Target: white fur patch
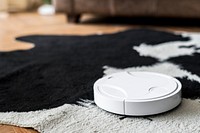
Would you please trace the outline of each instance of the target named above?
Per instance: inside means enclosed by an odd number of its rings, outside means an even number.
[[[115,115],[102,110],[95,105],[91,105],[91,101],[84,101],[82,102],[86,107],[75,105],[66,104],[57,108],[46,110],[32,112],[22,113],[11,112],[5,113],[0,113],[0,123],[17,125],[24,127],[32,127],[40,132],[53,133],[88,133],[100,132],[102,133],[106,132],[113,133],[118,132],[131,133],[135,132],[144,133],[152,132],[157,133],[170,133],[174,132],[187,133],[191,132],[196,133],[200,133],[200,105],[199,100],[189,100],[183,99],[182,104],[176,109],[172,111],[167,113],[154,116],[149,116],[148,118],[142,117],[131,117],[120,120],[121,116]]]
[[[161,61],[166,60],[172,57],[174,57],[186,55],[192,56],[195,53],[200,53],[200,50],[199,50],[195,48],[200,48],[200,34],[198,33],[183,33],[184,38],[185,37],[189,37],[191,39],[188,41],[177,41],[167,42],[156,45],[154,45],[143,43],[138,46],[135,46],[132,48],[138,52],[140,56],[144,56],[151,57],[155,58]],[[181,46],[194,46],[192,47],[183,47]]]
[[[162,63],[158,63],[154,65],[150,66],[133,67],[126,68],[124,69],[120,69],[108,66],[104,66],[104,74],[108,75],[116,72],[125,71],[143,71],[156,72],[166,74],[174,77],[183,78],[187,78],[187,79],[192,81],[196,81],[200,83],[200,77],[197,75],[187,71],[180,68],[181,67],[172,63],[166,62]]]

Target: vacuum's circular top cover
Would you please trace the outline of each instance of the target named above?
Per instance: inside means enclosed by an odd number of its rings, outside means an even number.
[[[143,106],[148,106],[147,102],[148,103],[157,101],[156,105],[157,104],[164,104],[168,106],[166,102],[162,101],[165,99],[169,99],[175,95],[178,94],[178,96],[174,98],[177,99],[180,104],[181,92],[181,83],[176,79],[170,76],[165,75],[163,74],[148,72],[122,72],[118,73],[115,73],[111,75],[107,76],[104,77],[96,81],[94,85],[94,95],[95,103],[100,107],[108,111],[113,112],[112,108],[119,108],[119,106],[123,108],[122,111],[124,113],[119,113],[120,114],[126,114],[126,110],[132,103],[132,110],[137,110],[135,105],[133,105],[133,103],[140,107],[142,106],[142,103],[147,103]],[[119,112],[114,111],[114,113],[118,113]],[[107,103],[111,103],[108,106]],[[173,104],[172,102],[173,106],[176,106]],[[161,103],[158,102],[161,101]],[[176,101],[173,102],[176,103]],[[140,103],[141,105],[138,104]],[[105,106],[103,105],[106,104]],[[150,113],[153,114],[155,113]],[[111,106],[111,110],[110,109]]]

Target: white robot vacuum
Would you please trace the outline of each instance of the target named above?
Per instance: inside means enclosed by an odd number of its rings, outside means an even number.
[[[181,102],[181,89],[182,85],[178,80],[172,77],[162,74],[150,72],[119,72],[102,78],[96,81],[94,85],[94,100],[97,106],[109,112],[122,115],[140,116],[157,114],[168,111],[178,106]]]

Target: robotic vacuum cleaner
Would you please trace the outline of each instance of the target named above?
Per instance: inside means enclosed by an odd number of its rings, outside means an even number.
[[[141,116],[148,115],[152,115],[168,111],[178,106],[181,102],[181,89],[182,85],[178,80],[170,76],[162,74],[150,72],[118,72],[120,73],[115,73],[111,75],[106,76],[96,81],[94,85],[94,100],[97,106],[109,112],[122,115]]]

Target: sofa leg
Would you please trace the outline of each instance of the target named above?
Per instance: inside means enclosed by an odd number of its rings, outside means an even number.
[[[81,15],[79,13],[78,15],[76,14],[77,15],[67,14],[67,19],[69,23],[79,23],[80,21],[80,19]]]

